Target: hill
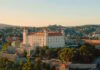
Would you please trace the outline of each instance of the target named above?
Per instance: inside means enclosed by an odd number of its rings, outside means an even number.
[[[85,26],[67,27],[67,26],[61,26],[61,25],[49,25],[47,28],[48,28],[49,31],[61,31],[62,27],[65,28],[65,33],[66,35],[71,35],[71,36],[83,36],[87,34],[92,34],[93,32],[100,33],[100,25],[84,25]],[[0,31],[3,32],[3,30],[2,29],[5,29],[5,32],[10,34],[11,33],[12,34],[12,33],[16,33],[16,34],[20,33],[21,35],[23,30],[23,26],[21,27],[20,26],[13,26],[14,25],[0,24],[0,28],[1,30]],[[44,27],[27,27],[29,31],[30,32],[42,31]],[[19,32],[17,33],[17,32]]]

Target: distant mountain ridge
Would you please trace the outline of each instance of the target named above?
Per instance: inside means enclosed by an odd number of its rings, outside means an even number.
[[[78,36],[82,37],[86,35],[90,35],[94,33],[99,33],[100,35],[100,25],[88,25],[76,26],[66,27],[68,26],[54,25],[50,25],[46,27],[49,29],[47,30],[52,31],[61,31],[62,27],[63,28],[65,29],[65,35],[71,36],[74,37],[80,37]],[[0,24],[0,29],[1,33],[5,32],[9,34],[13,35],[17,34],[15,35],[19,34],[22,35],[23,30],[24,26],[17,26],[5,24]],[[27,27],[28,31],[31,32],[35,32],[42,31],[44,27],[34,27],[30,26],[32,27]]]
[[[80,27],[100,27],[100,25],[94,25],[96,24],[92,25],[94,24],[90,25],[86,25],[74,26],[67,26],[55,25],[49,25],[46,27],[54,27],[52,26],[61,27],[69,27],[73,28]],[[24,27],[24,26],[12,25],[0,23],[0,28],[11,27]],[[26,26],[28,27],[32,27],[32,26]],[[33,26],[33,28],[34,27],[36,26]],[[38,26],[37,28],[39,28]]]
[[[16,26],[6,24],[0,23],[0,29],[8,28],[9,27],[14,27]]]

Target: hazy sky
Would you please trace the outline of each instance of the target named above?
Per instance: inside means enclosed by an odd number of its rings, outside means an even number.
[[[100,24],[100,0],[0,0],[0,23],[11,24],[16,25],[33,26],[43,26],[56,24],[60,25],[71,26],[81,25],[92,24]]]

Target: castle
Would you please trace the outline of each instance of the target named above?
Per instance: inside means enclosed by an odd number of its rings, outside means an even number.
[[[65,41],[64,37],[65,37],[64,29],[61,30],[61,32],[52,32],[47,30],[47,28],[46,28],[41,32],[31,32],[29,33],[27,29],[28,28],[24,28],[23,35],[23,44],[25,45],[29,45],[31,48],[32,49],[36,47],[40,47],[47,46],[50,48],[64,47],[65,45]]]

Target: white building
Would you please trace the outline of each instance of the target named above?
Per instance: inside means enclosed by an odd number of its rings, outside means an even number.
[[[63,28],[61,32],[50,32],[45,28],[43,32],[34,32],[28,33],[28,31],[25,27],[24,29],[23,34],[23,44],[26,45],[30,45],[31,48],[40,47],[47,46],[51,48],[64,47],[65,45],[64,33],[64,29]]]
[[[92,37],[96,38],[100,38],[100,33],[98,33],[94,32],[92,36]]]

